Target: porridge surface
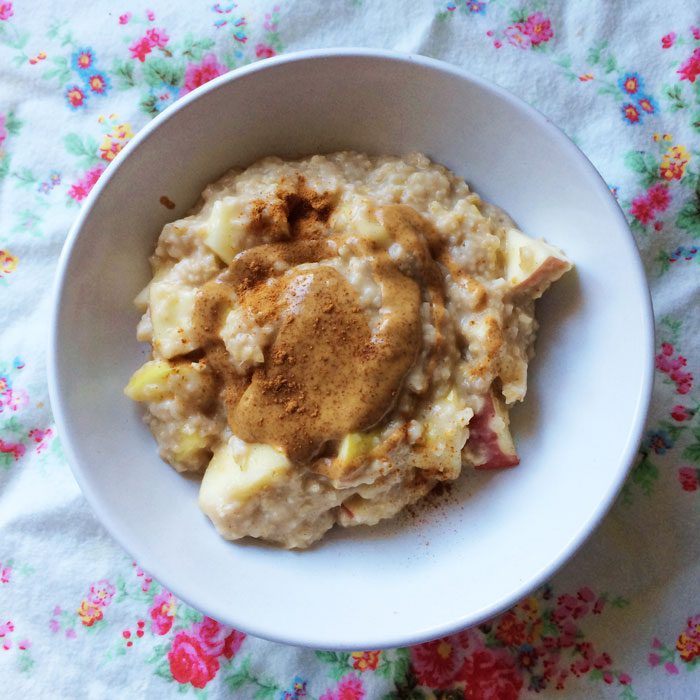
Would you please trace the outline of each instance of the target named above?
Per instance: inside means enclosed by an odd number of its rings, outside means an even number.
[[[243,171],[232,171],[206,188],[193,214],[164,226],[152,259],[153,279],[137,299],[144,312],[136,334],[152,346],[153,359],[136,372],[125,391],[147,405],[146,420],[157,441],[163,458],[178,470],[204,473],[199,504],[223,536],[232,539],[250,535],[291,547],[306,547],[334,525],[375,524],[425,495],[437,482],[456,480],[463,467],[498,467],[518,464],[508,429],[507,406],[525,397],[527,370],[535,336],[534,299],[571,266],[559,251],[518,231],[506,215],[483,202],[459,177],[417,153],[399,159],[344,152],[293,161],[265,158]]]

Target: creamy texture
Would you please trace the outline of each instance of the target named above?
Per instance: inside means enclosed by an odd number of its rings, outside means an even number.
[[[205,471],[199,503],[223,535],[233,539],[250,534],[292,547],[306,547],[333,525],[372,524],[420,498],[438,482],[454,480],[464,465],[491,467],[517,464],[504,404],[523,399],[535,330],[533,299],[570,265],[555,249],[517,233],[508,218],[486,206],[460,179],[421,156],[372,158],[354,153],[339,153],[290,162],[270,158],[226,176],[208,188],[194,214],[164,227],[153,259],[154,279],[138,300],[145,310],[137,335],[152,344],[154,360],[133,376],[126,393],[148,404],[147,420],[167,461],[180,470]],[[476,413],[478,429],[470,439],[469,423]]]

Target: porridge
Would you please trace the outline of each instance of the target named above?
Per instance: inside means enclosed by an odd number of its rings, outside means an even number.
[[[145,403],[145,419],[158,444],[161,456],[178,471],[202,474],[199,504],[224,538],[258,537],[291,548],[306,548],[333,526],[373,525],[426,495],[437,483],[457,480],[463,468],[502,468],[519,464],[509,429],[508,406],[524,399],[536,328],[534,301],[571,266],[560,251],[519,231],[505,214],[482,201],[460,178],[417,153],[398,159],[344,152],[291,161],[268,157],[243,170],[232,171],[206,188],[193,214],[164,226],[152,259],[153,279],[135,300],[144,313],[137,330],[138,339],[150,343],[153,357],[134,373],[125,390],[130,398]]]

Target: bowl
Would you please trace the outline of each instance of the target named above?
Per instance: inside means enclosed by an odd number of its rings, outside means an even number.
[[[653,324],[648,291],[638,253],[621,210],[593,166],[571,142],[543,116],[503,90],[437,60],[382,51],[345,49],[301,52],[242,67],[192,92],[146,126],[116,158],[88,197],[68,237],[57,271],[49,359],[50,396],[59,432],[77,481],[101,522],[138,562],[177,596],[208,615],[254,635],[276,641],[325,649],[384,648],[432,639],[481,622],[517,601],[558,569],[595,528],[615,498],[634,457],[643,426],[652,384]],[[335,531],[309,551],[286,551],[250,542],[224,542],[197,506],[198,482],[181,476],[159,459],[155,443],[138,410],[121,392],[130,375],[147,357],[147,348],[134,340],[139,315],[131,301],[151,276],[147,261],[162,226],[192,208],[204,186],[233,166],[244,166],[267,154],[291,157],[342,149],[389,155],[420,151],[459,174],[483,197],[505,209],[526,232],[562,247],[577,266],[539,302],[540,333],[526,403],[513,411],[513,431],[522,462],[515,470],[464,476],[446,499],[413,515],[375,527]]]

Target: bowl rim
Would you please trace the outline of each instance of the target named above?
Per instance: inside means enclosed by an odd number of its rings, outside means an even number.
[[[69,412],[64,404],[58,357],[58,343],[62,300],[68,279],[66,274],[75,247],[82,230],[102,192],[132,152],[164,123],[208,93],[246,76],[294,62],[332,58],[369,58],[413,64],[459,78],[508,103],[534,120],[558,147],[580,161],[599,188],[603,188],[607,194],[611,217],[616,218],[630,254],[626,263],[644,292],[641,296],[644,342],[641,351],[646,353],[646,368],[640,379],[640,390],[615,479],[595,509],[554,559],[527,580],[514,586],[509,594],[480,609],[426,629],[419,629],[410,635],[397,636],[389,631],[368,630],[365,639],[329,641],[335,632],[329,632],[322,638],[314,634],[282,630],[271,624],[248,620],[239,625],[233,620],[230,624],[256,637],[280,643],[311,648],[346,650],[404,646],[438,638],[481,623],[501,613],[540,586],[567,562],[599,526],[615,501],[634,462],[648,413],[654,381],[654,320],[651,296],[640,253],[623,212],[601,175],[582,151],[544,114],[503,88],[444,61],[416,54],[384,49],[343,47],[295,51],[239,67],[199,87],[180,99],[142,127],[101,176],[82,205],[68,233],[60,254],[53,283],[47,358],[49,398],[58,434],[73,475],[96,517],[121,547],[131,556],[139,550],[138,542],[122,530],[120,522],[102,507],[99,489],[92,488],[76,455],[71,434]],[[146,551],[138,554],[139,564],[181,600],[208,616],[213,608],[193,591],[182,595],[178,580],[172,587],[169,574],[162,577],[158,557]]]

